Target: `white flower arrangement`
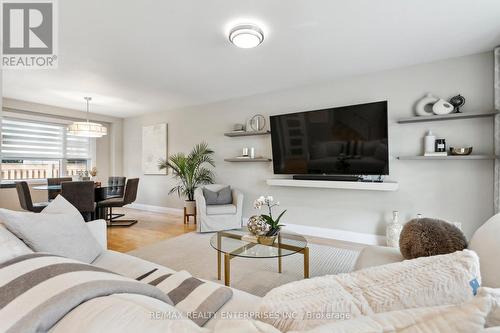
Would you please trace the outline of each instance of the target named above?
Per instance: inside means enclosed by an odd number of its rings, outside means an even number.
[[[262,209],[263,206],[269,206],[271,207],[278,206],[280,202],[274,203],[274,198],[271,196],[263,197],[265,196],[260,196],[259,198],[254,201],[254,208],[259,210]]]
[[[279,221],[286,211],[285,209],[280,215],[279,215],[277,219],[274,219],[272,215],[272,208],[278,206],[279,206],[279,202],[274,202],[274,200],[273,196],[267,195],[269,196],[261,196],[254,201],[254,208],[257,209],[262,210],[263,206],[267,206],[269,213],[268,215],[262,214],[261,215],[271,227],[271,229],[276,229],[280,227]]]

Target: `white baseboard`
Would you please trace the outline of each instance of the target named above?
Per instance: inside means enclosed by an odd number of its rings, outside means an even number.
[[[378,235],[348,231],[344,230],[326,228],[293,224],[288,224],[287,222],[285,229],[300,234],[321,238],[333,239],[338,240],[351,242],[370,245],[386,245],[386,237]],[[125,206],[129,208],[146,211],[172,214],[179,215],[183,215],[183,210],[178,208],[174,208],[135,203]],[[249,218],[243,218],[243,225],[245,225]]]
[[[183,215],[183,210],[178,208],[174,208],[158,206],[142,204],[138,203],[133,203],[124,207],[140,210],[154,212],[162,213],[166,213],[178,215]]]
[[[285,229],[296,233],[322,238],[332,239],[351,242],[370,245],[386,245],[386,237],[378,235],[348,231],[344,230],[325,228],[310,226],[291,224],[287,223]]]

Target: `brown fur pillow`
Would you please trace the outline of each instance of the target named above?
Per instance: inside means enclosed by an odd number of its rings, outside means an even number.
[[[421,218],[419,219],[414,219],[405,224],[401,233],[399,243],[401,253],[405,259],[412,259],[425,256],[429,256],[452,253],[456,251],[460,251],[467,248],[467,241],[462,231],[452,224],[441,220],[428,218]]]

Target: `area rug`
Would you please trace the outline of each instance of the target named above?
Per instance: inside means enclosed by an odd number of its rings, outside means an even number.
[[[187,270],[194,276],[224,284],[223,280],[217,280],[217,251],[210,246],[210,239],[214,234],[201,234],[193,232],[165,240],[128,252],[128,254],[168,267],[174,270]],[[283,257],[283,270],[281,274],[277,272],[278,262],[276,258],[266,259],[242,258],[238,257],[231,260],[231,286],[258,296],[264,296],[267,292],[276,287],[294,281],[303,279],[303,256],[299,254]],[[355,250],[332,247],[310,243],[310,277],[351,272],[359,252]],[[224,271],[222,263],[222,276]]]

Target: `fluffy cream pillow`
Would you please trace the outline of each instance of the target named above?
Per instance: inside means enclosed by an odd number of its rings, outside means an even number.
[[[74,214],[47,214],[11,211],[6,209],[0,209],[0,220],[7,228],[11,232],[19,238],[35,252],[46,252],[85,262],[90,263],[102,252],[102,248],[86,226],[81,216],[77,216]]]
[[[320,326],[306,332],[300,331],[303,333],[433,333],[442,332],[465,333],[478,332],[484,328],[487,316],[492,306],[492,299],[488,296],[482,296],[460,305],[418,308],[382,313],[359,317],[355,319],[344,321],[340,321]]]
[[[500,261],[498,257],[500,253],[500,243],[499,239],[500,231],[500,214],[496,214],[483,224],[474,234],[469,243],[469,248],[477,253],[480,259],[482,282],[483,286],[494,288],[500,288]]]
[[[0,264],[18,256],[28,254],[34,252],[27,247],[24,243],[13,234],[9,231],[0,223]]]

